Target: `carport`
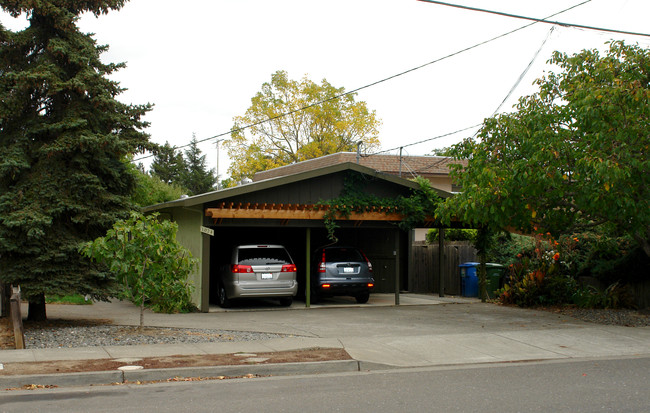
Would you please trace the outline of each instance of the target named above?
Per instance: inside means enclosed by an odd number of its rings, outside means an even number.
[[[228,263],[233,246],[244,243],[271,243],[285,245],[298,267],[298,282],[304,286],[309,272],[308,262],[311,251],[322,245],[331,244],[324,221],[325,216],[329,210],[329,201],[339,198],[350,179],[361,183],[359,191],[380,198],[407,197],[420,186],[414,182],[352,163],[342,163],[313,170],[242,185],[144,208],[145,212],[159,212],[162,217],[176,221],[179,227],[177,238],[200,261],[198,267],[190,277],[194,286],[193,301],[202,312],[209,311],[210,301],[215,302],[214,281],[220,267]],[[395,301],[399,304],[399,291],[408,289],[407,283],[409,235],[397,227],[402,215],[378,205],[363,212],[352,212],[348,217],[336,219],[337,228],[335,233],[339,244],[352,245],[363,249],[373,265],[376,284],[375,293],[395,293]],[[448,197],[449,193],[438,191],[442,197]]]

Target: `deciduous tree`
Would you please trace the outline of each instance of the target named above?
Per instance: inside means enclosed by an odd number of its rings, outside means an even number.
[[[136,180],[136,186],[131,198],[132,202],[139,207],[143,207],[179,199],[182,195],[188,192],[174,183],[170,184],[164,182],[155,175],[148,174],[129,162],[129,168]]]
[[[609,225],[620,231],[628,232],[650,256],[650,93],[650,53],[647,49],[613,41],[604,55],[596,50],[585,50],[572,56],[556,52],[550,62],[562,69],[558,73],[552,72],[538,81],[539,92],[521,99],[514,113],[500,115],[486,120],[477,139],[466,140],[455,149],[455,156],[469,160],[467,167],[454,173],[455,178],[463,189],[463,193],[449,199],[440,212],[447,220],[454,216],[466,222],[498,228],[512,227],[527,232],[536,228],[556,235],[586,227]]]
[[[122,8],[125,0],[97,0],[77,1],[49,0],[37,1],[0,1],[2,9],[15,17],[26,13],[30,25],[22,31],[12,32],[0,27],[0,280],[22,286],[23,295],[29,302],[29,318],[45,318],[44,294],[63,295],[70,293],[88,294],[97,299],[107,299],[114,278],[79,255],[78,248],[81,243],[105,233],[117,219],[126,215],[131,207],[130,197],[136,182],[124,162],[127,155],[153,148],[142,130],[147,124],[140,119],[150,109],[150,105],[127,105],[115,99],[124,90],[108,76],[124,65],[103,63],[99,58],[108,46],[98,46],[91,35],[80,32],[76,24],[79,15],[86,12],[98,15]]]
[[[176,240],[177,224],[167,220],[160,220],[157,214],[145,216],[132,212],[129,219],[117,221],[104,237],[99,237],[93,241],[85,243],[80,249],[83,254],[93,260],[106,265],[116,275],[121,287],[121,296],[140,306],[140,328],[144,323],[144,309],[146,304],[158,312],[171,312],[188,311],[191,307],[191,286],[187,283],[188,276],[196,264],[189,251],[180,245]]]
[[[344,95],[344,88],[336,88],[324,79],[319,85],[305,77],[300,81],[290,80],[286,71],[278,71],[272,75],[271,82],[264,83],[261,90],[251,99],[251,105],[243,116],[236,117],[231,139],[225,142],[231,162],[229,171],[234,179],[250,178],[257,172],[338,152],[356,150],[357,142],[362,141],[366,151],[379,147],[378,130],[380,123],[374,111],[370,111],[364,101],[355,102],[355,93]],[[239,129],[248,125],[254,125],[246,130]]]

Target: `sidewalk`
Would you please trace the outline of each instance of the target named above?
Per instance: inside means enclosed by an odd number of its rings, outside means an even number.
[[[291,337],[256,341],[215,343],[118,346],[52,349],[0,350],[0,364],[41,361],[110,359],[125,360],[157,356],[250,353],[260,353],[319,348],[344,348],[353,360],[312,363],[292,363],[239,366],[224,366],[60,374],[43,376],[12,376],[0,374],[0,388],[19,387],[26,384],[87,385],[141,380],[162,380],[179,376],[234,376],[250,374],[307,374],[338,371],[361,371],[394,368],[581,358],[594,358],[628,356],[650,356],[650,327],[633,328],[593,324],[552,313],[486,304],[470,298],[407,294],[400,295],[400,306],[394,306],[394,296],[389,294],[374,294],[367,305],[359,305],[345,298],[328,300],[307,310],[302,302],[295,302],[289,309],[279,307],[274,303],[254,303],[225,311],[215,307],[208,313],[176,314],[145,313],[145,326],[199,328],[280,333]],[[139,309],[128,302],[96,303],[91,306],[48,306],[48,317],[68,319],[109,319],[119,325],[139,325]]]

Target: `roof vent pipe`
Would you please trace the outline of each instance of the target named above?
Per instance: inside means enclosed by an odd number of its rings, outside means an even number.
[[[356,162],[358,165],[360,162],[360,148],[363,142],[362,141],[358,141],[357,144]]]

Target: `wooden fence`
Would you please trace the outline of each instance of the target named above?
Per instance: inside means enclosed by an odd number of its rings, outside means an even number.
[[[414,244],[411,249],[411,254],[409,266],[408,288],[410,292],[419,293],[439,293],[438,245],[426,245]],[[477,261],[476,251],[472,246],[465,243],[454,242],[456,243],[447,243],[444,247],[444,262],[443,271],[444,293],[450,295],[461,295],[461,283],[459,267],[460,263]]]

